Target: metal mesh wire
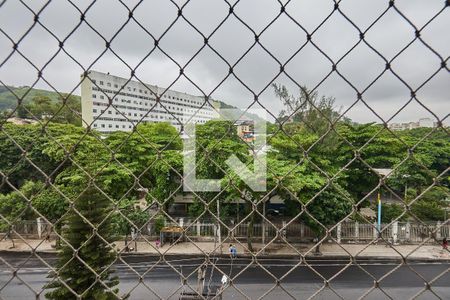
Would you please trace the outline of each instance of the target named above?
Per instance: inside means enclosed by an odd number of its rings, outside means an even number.
[[[0,214],[5,242],[10,238],[25,245],[26,258],[19,264],[15,264],[5,251],[0,257],[6,281],[0,283],[0,299],[8,299],[7,288],[18,281],[31,297],[42,298],[47,291],[20,272],[33,260],[54,275],[48,281],[59,282],[69,290],[74,298],[85,298],[91,288],[99,284],[110,291],[111,298],[133,298],[138,291],[144,291],[148,299],[178,298],[182,292],[197,292],[196,280],[198,276],[210,282],[217,277],[228,276],[229,282],[213,294],[210,287],[207,294],[198,294],[196,299],[220,298],[231,291],[240,299],[273,299],[274,291],[280,291],[283,299],[299,298],[284,281],[297,275],[298,268],[305,268],[324,283],[302,298],[348,298],[333,282],[354,267],[373,280],[373,285],[362,292],[356,298],[374,297],[397,298],[382,283],[400,268],[406,267],[424,283],[410,298],[418,298],[432,294],[439,299],[446,298],[435,290],[434,283],[448,275],[448,267],[431,278],[422,275],[409,260],[428,245],[439,246],[449,229],[449,218],[431,226],[415,214],[411,207],[436,187],[448,184],[449,166],[437,173],[417,157],[416,150],[435,134],[442,134],[448,141],[449,133],[445,123],[448,115],[441,117],[429,107],[426,100],[419,97],[419,92],[439,74],[449,72],[447,53],[437,50],[422,37],[422,33],[439,17],[448,15],[449,1],[442,1],[442,6],[420,27],[404,14],[395,1],[387,1],[384,10],[363,29],[354,22],[342,5],[344,1],[329,1],[330,10],[313,29],[307,29],[291,10],[292,1],[275,1],[279,10],[267,24],[257,29],[238,11],[243,1],[222,1],[220,8],[224,18],[216,25],[211,25],[207,33],[185,14],[191,2],[169,1],[178,14],[160,33],[145,26],[137,14],[146,1],[137,1],[134,5],[118,0],[122,15],[128,15],[112,36],[107,35],[90,20],[89,13],[97,6],[97,0],[85,5],[69,0],[66,14],[79,19],[65,36],[54,34],[44,14],[54,0],[38,5],[20,0],[21,11],[27,15],[27,27],[19,36],[8,28],[0,28],[2,38],[10,47],[5,56],[1,57],[0,70],[18,57],[24,60],[29,69],[23,71],[37,74],[33,82],[21,95],[8,85],[8,73],[0,81],[14,97],[15,107],[6,113],[0,124],[2,141],[11,144],[12,153],[1,153],[9,168],[0,169],[2,189],[16,194],[26,202],[12,218],[5,213]],[[191,192],[201,212],[183,224],[166,209],[176,196],[183,193],[183,173],[173,157],[179,138],[176,134],[159,144],[139,127],[158,108],[156,103],[136,120],[119,108],[114,101],[131,81],[136,81],[146,86],[162,110],[181,125],[187,122],[160,101],[180,81],[189,82],[204,98],[201,108],[212,106],[218,115],[224,113],[213,104],[214,93],[230,78],[236,81],[253,100],[241,111],[242,115],[256,108],[263,109],[276,125],[267,142],[281,136],[301,154],[295,164],[283,168],[283,175],[268,164],[267,172],[274,180],[267,192],[252,194],[214,158],[214,152],[235,128],[231,126],[224,135],[207,146],[196,145],[203,155],[196,159],[226,177],[225,189],[216,193]],[[92,84],[108,102],[99,117],[106,116],[108,109],[131,124],[133,128],[111,144],[93,127],[94,121],[85,120],[77,109],[70,105],[70,99],[80,88],[83,78],[90,79],[90,72],[105,55],[113,56],[129,75],[125,84],[111,93],[97,81]],[[377,24],[382,23],[386,14],[396,14],[415,35],[394,55],[383,54],[366,37]],[[72,261],[77,261],[98,279],[83,292],[74,291],[61,275],[64,266],[56,266],[54,257],[42,252],[50,240],[56,240],[72,250]],[[367,91],[387,73],[409,91],[411,97],[387,118],[377,111],[366,97]],[[417,43],[427,48],[440,65],[420,84],[412,84],[393,66],[398,58]],[[414,103],[433,116],[436,126],[412,143],[388,125],[408,106]],[[360,87],[339,68],[350,57],[358,45],[365,45],[378,57],[381,70],[365,87]],[[358,36],[357,42],[348,45],[348,50],[336,59],[315,40],[329,20],[337,16],[342,17]],[[311,97],[332,75],[342,80],[342,84],[354,91],[353,103],[330,118]],[[299,40],[304,40],[288,58],[281,58],[264,43],[263,38],[280,18],[287,18],[299,31]],[[309,89],[304,88],[302,80],[289,71],[289,64],[304,52],[306,47],[314,48],[327,63],[329,70]],[[338,127],[345,119],[348,112],[360,104],[372,113],[382,125],[362,142],[349,140]],[[249,45],[232,60],[224,56],[211,42],[215,36],[231,19],[240,24],[249,32]],[[401,214],[380,228],[367,216],[358,209],[381,189],[390,193],[400,204]],[[290,107],[282,118],[271,110],[271,104],[261,102],[261,96],[271,90],[284,77],[305,96],[303,106]],[[367,150],[375,140],[386,135],[397,142],[404,156],[400,162],[393,164],[388,177],[372,165],[373,158]],[[148,70],[145,64],[157,53],[172,62],[179,72],[161,92],[156,92],[138,75]],[[263,52],[267,60],[259,63],[274,63],[278,69],[262,87],[257,89],[237,71],[239,66],[256,49]],[[227,68],[223,78],[211,89],[204,87],[204,82],[186,71],[195,59],[207,50]],[[37,85],[44,83],[62,99],[57,111],[45,118],[33,114],[26,105],[25,98]],[[389,184],[389,175],[400,173],[407,164],[414,164],[429,184],[408,200]],[[365,196],[356,199],[347,192],[352,187],[338,188],[337,184],[347,170],[356,164],[378,177],[377,182]],[[140,60],[131,62],[115,47],[115,39],[130,27],[143,33],[152,46]],[[81,27],[88,27],[105,45],[89,63],[79,61],[67,45]],[[180,22],[190,29],[189,38],[202,40],[201,44],[187,60],[164,49],[164,40]],[[62,93],[49,77],[59,76],[47,70],[61,56],[77,66],[84,76],[68,93]],[[20,48],[35,30],[47,32],[59,47],[42,63],[36,63]],[[351,203],[341,220],[324,225],[312,205],[327,193],[332,193]],[[345,259],[333,276],[325,276],[311,260],[317,247],[332,243]],[[374,245],[385,245],[398,260],[393,267],[382,274],[375,274],[360,260]],[[316,113],[316,119],[325,120],[325,129],[317,132],[315,139],[305,144],[292,136],[292,124],[296,122],[312,129],[311,119],[294,120],[304,108],[304,104]],[[79,255],[79,250],[94,240],[102,241],[114,254],[115,258],[102,268],[93,267]],[[327,169],[315,153],[329,140],[347,148],[350,154],[336,170]],[[111,207],[96,224],[76,204],[92,188]],[[310,172],[317,173],[323,183],[313,195],[300,195],[292,189],[291,181],[306,164]],[[284,220],[269,216],[262,208],[277,193],[285,195],[297,206],[298,212]],[[170,244],[160,248],[155,242],[155,234],[149,226],[158,223],[161,215],[167,224],[180,226],[183,233]],[[70,215],[89,225],[93,230],[80,245],[71,245],[65,232],[65,222]],[[250,211],[237,212],[238,219],[230,220],[220,215],[218,205],[229,193],[250,203]],[[17,136],[6,120],[18,114],[22,110],[36,122],[32,140]],[[270,287],[256,296],[238,284],[241,277],[249,276],[255,266],[270,281]],[[36,199],[49,196],[50,191],[71,207],[53,219],[36,206]],[[111,268],[133,274],[135,282],[119,291],[111,289],[104,276]],[[113,241],[101,235],[102,225],[119,218],[132,235]],[[164,293],[150,279],[164,267],[181,281]],[[53,126],[64,113],[80,119],[83,126],[66,135]],[[276,258],[276,247],[283,247],[291,261],[282,274],[270,267],[270,258]],[[16,173],[25,166],[34,180],[44,183],[32,192],[25,191],[18,184],[27,174]],[[67,185],[78,183],[83,189],[63,189],[54,181],[69,166],[74,173]],[[120,203],[138,195],[146,200],[141,206],[144,213],[141,219],[127,210],[137,209],[135,204],[121,209]],[[392,239],[392,231],[406,228],[409,244],[407,251],[399,250]],[[164,186],[155,193],[148,191],[162,182],[147,181],[148,173],[155,168],[168,174]],[[154,254],[149,262],[134,262],[129,250],[138,247]],[[43,148],[43,143],[60,159],[53,165],[36,155]],[[237,244],[242,261],[226,258],[229,243]],[[105,190],[104,176],[108,174],[118,175],[105,185],[117,187],[121,194],[112,194]],[[299,221],[305,218],[316,224],[319,235],[308,232],[312,229]],[[345,239],[359,241],[359,247],[352,250],[346,246]],[[136,151],[136,162],[129,163],[125,157],[128,151]],[[139,161],[140,151],[152,152],[152,159]],[[181,255],[191,251],[196,255],[178,260],[169,254]],[[29,237],[37,225],[40,229],[39,240]],[[253,232],[253,248],[247,244],[249,232]],[[38,216],[40,224],[28,219],[27,214]],[[181,241],[189,251],[176,252]],[[0,11],[12,2],[4,0],[0,4]],[[405,225],[404,216],[414,223]],[[133,149],[139,143],[145,150]],[[253,224],[252,218],[259,219],[259,224]],[[258,14],[258,8],[254,7],[253,13]],[[412,242],[415,229],[417,238]]]

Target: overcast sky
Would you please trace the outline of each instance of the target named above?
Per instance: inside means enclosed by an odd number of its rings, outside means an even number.
[[[404,83],[388,70],[374,84],[367,88],[384,70],[385,62],[376,52],[360,40],[358,31],[349,20],[364,32],[386,9],[389,1],[357,0],[341,0],[339,7],[321,27],[315,30],[334,9],[334,1],[304,0],[293,0],[286,5],[286,14],[281,14],[269,27],[265,29],[280,13],[281,4],[274,0],[241,0],[234,7],[234,15],[229,16],[229,7],[237,1],[206,0],[174,1],[182,10],[183,15],[192,25],[178,15],[178,8],[168,0],[144,1],[135,8],[133,16],[140,25],[133,20],[128,21],[128,9],[117,0],[98,0],[88,9],[85,20],[108,41],[124,26],[111,43],[111,48],[128,66],[123,63],[113,52],[108,50],[89,68],[125,77],[130,76],[129,66],[134,68],[140,63],[135,75],[144,82],[165,87],[173,84],[172,89],[197,95],[212,93],[211,97],[244,109],[254,101],[254,95],[249,89],[259,96],[260,102],[276,116],[282,107],[271,87],[266,88],[272,81],[286,85],[293,94],[298,94],[298,84],[317,89],[319,94],[336,97],[336,105],[346,110],[357,100],[355,88],[363,92],[363,100],[386,121],[410,100],[410,88],[417,89],[436,72],[435,76],[418,90],[417,98],[440,118],[444,118],[450,112],[450,59],[450,6],[433,18],[445,6],[442,0],[415,1],[409,0],[395,1],[395,7],[419,29],[427,24],[421,32],[421,37],[436,53],[431,52],[418,38],[403,52],[397,56],[402,49],[415,39],[415,29],[393,7],[366,32],[364,40],[389,61],[396,56],[391,67]],[[17,42],[33,23],[34,15],[18,0],[0,1],[0,54],[0,81],[17,86],[34,84],[38,72],[16,52],[5,61],[12,50],[12,44],[4,33]],[[84,22],[64,43],[64,48],[79,64],[62,51],[44,68],[43,75],[58,91],[67,92],[73,90],[78,83],[83,67],[88,68],[105,49],[105,41]],[[54,0],[43,9],[38,20],[60,40],[64,40],[80,21],[80,12],[66,0]],[[59,49],[58,40],[38,23],[19,44],[19,51],[39,68],[43,67]],[[423,117],[435,118],[414,100],[391,121],[396,122],[415,121]],[[381,121],[360,101],[345,114],[356,122]],[[224,59],[232,66],[255,42],[253,31],[260,35],[260,45],[256,44],[234,68],[234,74],[221,83],[228,74],[229,68]],[[192,57],[204,44],[203,38],[191,25],[207,37],[215,30],[208,43],[222,58],[206,46],[191,62]],[[24,2],[37,13],[47,1],[30,0]],[[197,88],[184,77],[178,78],[179,68],[166,54],[183,66],[187,63],[184,74],[199,87]],[[82,12],[90,5],[91,1],[73,1]],[[325,81],[321,82],[332,70],[330,59],[336,62],[339,74],[333,72]],[[312,34],[312,42],[327,55],[328,59],[310,43],[304,30]],[[160,40],[159,47],[166,53],[154,48],[154,41],[147,31]],[[35,87],[49,89],[48,85],[40,79]],[[285,64],[289,59],[284,74],[279,75],[280,63]],[[131,10],[139,1],[124,0]],[[441,60],[447,61],[447,69],[441,69]],[[360,42],[343,60],[343,55]],[[160,37],[176,19],[175,25]],[[223,24],[216,29],[227,16]]]

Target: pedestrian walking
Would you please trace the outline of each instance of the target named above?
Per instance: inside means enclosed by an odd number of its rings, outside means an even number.
[[[446,237],[444,237],[442,243],[442,245],[443,249],[447,249],[448,247],[448,242]]]
[[[232,258],[232,259],[237,257],[237,248],[232,244],[229,245],[229,250],[230,258]]]
[[[237,258],[237,249],[233,244],[232,246],[232,250],[231,248],[232,252],[232,258]]]

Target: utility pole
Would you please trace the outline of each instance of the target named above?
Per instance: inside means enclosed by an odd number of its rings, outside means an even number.
[[[220,250],[220,254],[222,254],[222,250],[221,233],[220,215],[220,204],[219,199],[216,200],[217,210],[217,216],[218,220],[217,233],[219,245]]]

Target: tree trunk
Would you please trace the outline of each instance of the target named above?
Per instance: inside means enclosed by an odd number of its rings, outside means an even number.
[[[321,238],[324,234],[321,229],[317,234],[316,240],[318,240],[314,243],[316,243],[315,250],[315,255],[320,255],[322,254],[320,250],[320,248],[321,242],[318,242],[322,239]]]
[[[9,237],[12,243],[12,247],[10,248],[15,248],[15,244],[13,236],[13,233],[11,228],[11,226],[8,230],[7,236]]]
[[[254,233],[253,229],[255,216],[254,217],[254,212],[255,211],[251,210],[250,215],[247,231],[247,243],[249,251],[253,254],[254,250],[252,246],[252,240]],[[251,208],[251,204],[250,207]]]
[[[54,229],[57,234],[55,245],[56,250],[61,248],[61,240],[60,236],[62,233],[62,227],[59,223],[54,226]]]
[[[320,249],[320,243],[318,243],[315,248],[315,253],[316,255],[320,255],[321,254]]]
[[[125,247],[124,251],[127,252],[129,252],[128,248],[129,250],[129,248],[127,244],[128,238],[128,230],[125,235],[124,244],[125,242]]]

